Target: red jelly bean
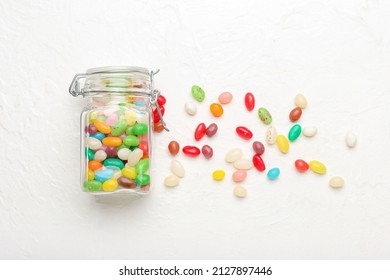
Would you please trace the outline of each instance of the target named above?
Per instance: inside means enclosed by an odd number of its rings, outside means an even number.
[[[218,128],[217,124],[213,123],[209,125],[206,130],[206,134],[208,137],[212,137],[213,136],[217,133],[218,129]]]
[[[213,155],[213,149],[208,145],[204,145],[202,148],[202,153],[205,157],[207,159],[211,158]]]
[[[199,148],[198,148],[194,146],[184,146],[182,150],[184,154],[186,154],[188,156],[195,157],[199,155],[200,153],[200,152]]]
[[[154,123],[158,123],[160,121],[160,117],[158,113],[157,109],[156,107],[153,111],[153,119]],[[165,108],[162,106],[160,106],[160,110],[162,115],[164,115],[165,111]]]
[[[195,130],[194,137],[196,141],[198,141],[202,138],[203,138],[206,133],[206,125],[204,123],[200,123]]]
[[[252,161],[254,165],[257,170],[262,172],[263,171],[265,170],[265,165],[263,160],[259,154],[255,154],[252,159]]]
[[[236,128],[236,131],[239,136],[244,139],[247,140],[251,139],[253,137],[253,133],[247,128],[242,126],[240,126]]]
[[[264,153],[265,149],[264,145],[260,142],[258,141],[254,141],[252,145],[253,149],[255,152],[256,153],[260,155],[262,155]]]
[[[309,168],[308,162],[307,164],[304,160],[301,159],[299,159],[295,161],[295,165],[296,169],[300,172],[306,172]]]
[[[117,156],[117,150],[115,146],[107,146],[105,151],[106,153],[108,158],[116,158]]]
[[[97,133],[97,129],[93,124],[89,124],[88,127],[88,133],[92,135],[93,134]]]
[[[255,103],[255,99],[253,94],[249,92],[245,95],[245,105],[248,111],[252,111],[254,109]]]
[[[163,95],[159,95],[158,99],[157,100],[158,105],[161,106],[165,105],[166,103],[166,99]]]
[[[138,148],[142,150],[143,152],[143,157],[147,157],[148,155],[148,142],[146,141],[141,141],[139,144]]]
[[[302,114],[302,109],[299,107],[294,108],[291,112],[290,111],[289,117],[292,122],[294,122],[300,119],[300,118]]]

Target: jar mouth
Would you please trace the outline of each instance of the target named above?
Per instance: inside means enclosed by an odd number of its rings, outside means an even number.
[[[102,67],[99,67],[91,68],[86,71],[86,74],[91,74],[110,73],[131,73],[138,72],[144,74],[149,75],[149,70],[146,68],[134,66],[106,66]]]

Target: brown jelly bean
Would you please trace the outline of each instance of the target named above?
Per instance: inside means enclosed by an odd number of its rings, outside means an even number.
[[[118,178],[117,181],[119,185],[125,188],[136,188],[137,185],[135,181],[126,177],[122,176]]]
[[[300,118],[302,114],[302,109],[299,107],[294,108],[291,112],[290,111],[289,117],[292,122],[295,122],[300,119]]]
[[[254,141],[252,145],[253,149],[255,152],[256,153],[260,155],[262,155],[263,154],[265,150],[264,146],[261,142],[257,141]]]
[[[208,145],[204,145],[202,148],[202,153],[205,157],[206,158],[208,159],[212,157],[213,155],[213,149]]]
[[[217,124],[213,123],[209,125],[206,130],[206,134],[209,138],[210,137],[214,136],[217,132],[218,128]]]
[[[174,156],[179,152],[180,146],[178,142],[176,141],[171,141],[168,146],[168,149],[171,155]]]

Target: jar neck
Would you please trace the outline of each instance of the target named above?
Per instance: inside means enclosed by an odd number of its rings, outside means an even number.
[[[92,107],[113,106],[139,107],[146,107],[150,106],[151,98],[149,95],[143,94],[135,94],[131,93],[127,94],[103,93],[97,94],[89,94],[87,97],[88,102],[88,106]]]

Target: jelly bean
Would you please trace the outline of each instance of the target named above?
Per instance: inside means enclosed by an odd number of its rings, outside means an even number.
[[[238,148],[233,149],[229,150],[225,157],[225,161],[229,163],[232,163],[242,158],[242,150]]]
[[[88,168],[92,170],[92,171],[96,171],[96,170],[101,168],[102,166],[103,165],[99,162],[94,160],[90,160],[88,163]]]
[[[117,189],[118,185],[118,184],[117,180],[113,179],[108,179],[110,180],[105,181],[102,186],[103,191],[113,191]]]
[[[357,138],[356,135],[350,132],[349,131],[346,135],[345,141],[347,146],[350,148],[354,148],[355,147],[357,142]]]
[[[253,94],[249,92],[247,93],[246,93],[244,101],[245,101],[245,105],[248,111],[252,111],[254,109],[255,103],[255,98]]]
[[[259,154],[255,154],[252,159],[252,162],[255,167],[258,171],[262,171],[261,172],[265,170],[265,165],[263,160]]]
[[[280,173],[280,169],[278,168],[274,168],[270,169],[267,173],[267,176],[269,180],[275,180],[279,177]]]
[[[174,156],[179,153],[180,146],[178,142],[173,140],[174,141],[171,141],[168,145],[168,149],[171,155]]]
[[[329,181],[329,186],[335,188],[340,188],[344,186],[344,179],[342,177],[336,176],[334,177],[332,177]]]
[[[164,129],[163,125],[162,124],[161,120],[158,122],[153,124],[153,131],[159,133],[163,131]]]
[[[127,125],[132,126],[136,123],[137,118],[137,114],[132,110],[126,110],[124,114],[124,117],[127,123]]]
[[[112,136],[118,136],[125,132],[127,127],[127,123],[126,120],[122,119],[120,120],[119,120],[112,126],[112,130],[111,132]]]
[[[277,132],[274,126],[272,126],[272,125],[268,127],[266,131],[266,142],[271,145],[275,144],[276,142],[277,136]]]
[[[90,160],[94,159],[94,152],[93,150],[89,148],[85,148],[85,154],[88,160]]]
[[[123,139],[123,143],[128,146],[138,146],[140,142],[138,138],[139,137],[137,137],[133,135],[129,135],[127,136]]]
[[[242,198],[246,197],[247,193],[247,192],[246,188],[243,187],[239,185],[235,186],[235,187],[233,191],[234,195],[240,198]]]
[[[175,187],[179,184],[180,180],[177,176],[173,175],[171,175],[167,176],[164,180],[164,185],[168,187]]]
[[[140,123],[149,124],[149,114],[145,113],[143,113],[139,112],[137,115],[137,123]],[[162,115],[164,115],[165,109],[164,110],[162,109],[161,111]],[[164,107],[160,107],[162,108]]]
[[[198,148],[194,146],[184,146],[182,150],[184,154],[191,157],[195,157],[199,155],[200,153],[200,152],[199,148]]]
[[[103,165],[106,166],[110,166],[119,167],[117,168],[122,169],[124,167],[124,163],[119,159],[115,158],[106,158],[108,159],[104,160]]]
[[[213,179],[217,181],[220,181],[224,179],[225,175],[225,171],[221,170],[215,170],[212,174]]]
[[[213,116],[218,117],[220,117],[223,113],[224,112],[222,106],[218,103],[212,103],[210,106],[210,112],[211,112]]]
[[[104,122],[105,122],[106,118],[107,117],[99,115],[97,118],[97,120]]]
[[[159,95],[157,99],[157,104],[160,106],[162,106],[166,104],[166,99],[163,95]]]
[[[84,184],[84,188],[88,191],[95,192],[101,190],[102,185],[101,182],[94,180],[90,181],[85,181]]]
[[[312,171],[316,173],[321,174],[321,175],[326,173],[327,169],[325,165],[321,162],[314,160],[309,162],[309,166]]]
[[[128,158],[131,152],[131,150],[127,148],[123,148],[119,150],[118,150],[117,154],[118,158],[122,160],[127,161]]]
[[[134,105],[136,106],[143,107],[145,106],[145,102],[141,101],[134,101]]]
[[[107,169],[102,169],[98,171],[95,172],[95,180],[102,182],[106,181],[107,180],[112,178],[114,174],[114,170],[113,169],[105,168]]]
[[[235,182],[240,182],[244,181],[247,176],[247,172],[244,170],[236,170],[232,175],[232,180]]]
[[[181,177],[181,178],[185,176],[185,170],[183,166],[180,162],[176,160],[172,160],[170,165],[170,169],[174,175],[178,176],[176,177]]]
[[[160,121],[161,120],[159,115],[157,109],[154,109],[153,112],[153,122],[156,123]],[[162,106],[160,106],[160,111],[161,115],[164,115],[165,111],[165,108]]]
[[[88,127],[88,133],[91,134],[95,134],[97,131],[96,127],[92,124],[89,124]]]
[[[149,160],[150,159],[146,158],[141,160],[135,165],[136,173],[138,174],[142,174],[146,173],[149,168]]]
[[[194,133],[194,137],[196,141],[198,141],[202,138],[203,138],[206,133],[206,125],[204,123],[200,123],[196,128]]]
[[[303,130],[303,135],[307,137],[312,137],[316,135],[317,133],[317,128],[313,126],[309,127],[305,127]]]
[[[125,132],[126,135],[134,135],[132,130],[134,126],[128,126]]]
[[[291,112],[290,111],[289,117],[292,122],[295,122],[299,120],[302,114],[302,109],[299,107],[294,108]]]
[[[101,148],[102,144],[102,142],[101,141],[97,139],[92,137],[88,137],[87,140],[87,145],[90,149],[95,150],[97,150]]]
[[[111,132],[111,127],[103,121],[97,119],[97,120],[94,121],[94,125],[98,131],[102,133],[107,134]]]
[[[219,95],[218,100],[221,104],[227,104],[231,102],[233,98],[232,94],[229,92],[224,92]]]
[[[127,136],[125,135],[127,134],[123,133],[119,135],[119,137],[122,141],[123,142],[123,139]],[[122,143],[122,144],[123,144],[124,143]]]
[[[196,114],[197,110],[196,104],[192,102],[188,102],[186,103],[185,104],[185,111],[188,115],[192,116]]]
[[[200,87],[196,85],[193,85],[191,91],[192,95],[198,102],[202,102],[205,98],[205,94],[204,90]]]
[[[288,153],[289,149],[289,143],[287,139],[284,135],[278,135],[276,141],[276,143],[279,149],[282,153]]]
[[[110,147],[107,147],[105,151],[107,156],[107,158],[116,158],[117,156],[117,151],[116,147],[112,146],[108,146]]]
[[[246,140],[248,140],[252,138],[253,137],[253,133],[247,128],[243,126],[238,126],[240,127],[236,127],[236,133],[242,138]]]
[[[204,145],[202,148],[202,153],[205,157],[207,159],[211,158],[213,155],[213,149],[208,145]]]
[[[149,151],[148,148],[148,142],[146,141],[141,141],[138,146],[138,148],[142,150],[143,152],[143,156],[148,156]]]
[[[136,188],[137,185],[135,181],[126,177],[122,176],[117,179],[118,184],[122,187],[127,188],[133,189],[131,188]]]
[[[303,160],[301,159],[299,159],[295,161],[295,165],[296,169],[300,172],[305,172],[309,169],[309,165]]]
[[[128,158],[127,165],[131,167],[136,165],[140,160],[143,156],[143,151],[141,149],[137,148],[131,152]]]
[[[101,145],[103,146],[99,149],[105,151],[107,150],[107,146],[103,145]]]
[[[115,114],[117,112],[117,108],[109,108],[107,109],[106,109],[103,111],[98,114],[100,114],[105,116],[108,117],[111,115]]]
[[[106,152],[102,150],[100,150],[96,151],[96,152],[93,159],[96,161],[102,162],[103,161],[107,158],[107,156]]]
[[[306,108],[307,104],[307,100],[306,100],[305,96],[301,95],[303,94],[298,94],[297,96],[296,94],[294,101],[296,106],[301,108],[302,109]]]
[[[120,146],[116,147],[117,151],[118,151],[125,148],[127,149],[130,147],[126,146],[123,142]]]
[[[92,111],[89,115],[89,122],[92,123],[96,120],[98,115],[98,111]]]
[[[269,111],[266,109],[262,107],[258,109],[258,115],[260,119],[264,124],[268,125],[272,123],[272,117]]]
[[[90,137],[95,138],[101,141],[106,137],[106,135],[100,132],[96,132],[95,134],[91,134]]]
[[[212,137],[213,136],[217,133],[218,129],[218,128],[217,124],[213,123],[209,125],[206,130],[206,134],[208,137]]]
[[[292,142],[296,140],[300,135],[302,131],[301,125],[297,124],[293,126],[292,127],[289,132],[288,137],[288,139]]]
[[[254,143],[253,141],[252,147],[255,152],[256,153],[260,155],[262,155],[264,153],[265,149],[264,145],[260,142],[259,141],[255,141]]]
[[[112,127],[117,122],[119,118],[117,114],[115,113],[111,113],[113,114],[110,114],[107,118],[105,122],[107,122],[105,123]]]
[[[107,137],[102,140],[103,144],[107,146],[107,147],[112,146],[117,147],[121,145],[123,140],[118,137]]]
[[[137,174],[135,168],[133,167],[124,167],[121,171],[123,176],[127,177],[128,178],[133,179],[135,178]]]
[[[236,160],[233,164],[233,166],[237,169],[248,170],[252,168],[253,166],[253,162],[251,160],[243,159],[238,159],[240,160]]]
[[[136,178],[135,177],[135,182],[136,180],[137,184],[142,186],[146,185],[150,183],[150,176],[147,174],[138,174]]]
[[[94,179],[94,172],[90,169],[88,169],[87,174],[88,180],[91,181]]]
[[[146,135],[148,131],[148,125],[143,123],[138,123],[133,126],[132,133],[135,135]]]
[[[121,174],[121,170],[114,170],[114,174],[112,178],[110,179],[114,179],[117,180],[120,176],[121,178],[122,172]]]

